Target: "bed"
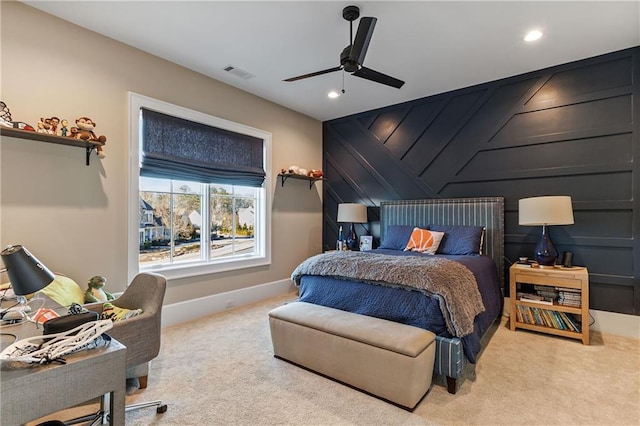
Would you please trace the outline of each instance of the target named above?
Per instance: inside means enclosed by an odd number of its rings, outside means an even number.
[[[462,379],[470,374],[488,340],[497,327],[502,311],[504,287],[504,199],[500,197],[387,201],[380,204],[381,226],[381,248],[366,252],[330,252],[309,258],[296,268],[291,277],[299,288],[299,300],[424,328],[436,333],[436,355],[434,369],[436,383],[445,383],[450,394],[456,392]],[[442,237],[438,250],[432,255],[403,250],[409,239],[417,237],[413,232],[415,227],[428,230],[431,237]]]

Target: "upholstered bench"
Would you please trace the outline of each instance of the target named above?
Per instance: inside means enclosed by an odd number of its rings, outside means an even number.
[[[270,330],[275,356],[299,365],[409,409],[413,409],[430,388],[434,366],[435,346],[435,334],[420,328],[303,302],[293,302],[269,311]]]

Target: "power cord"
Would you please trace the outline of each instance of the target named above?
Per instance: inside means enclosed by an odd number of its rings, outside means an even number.
[[[12,336],[14,340],[9,344],[12,344],[18,340],[17,336],[15,334],[9,333],[4,333],[0,332],[0,336]]]

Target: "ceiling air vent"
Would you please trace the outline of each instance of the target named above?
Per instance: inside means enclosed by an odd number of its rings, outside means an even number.
[[[227,65],[223,70],[233,75],[241,78],[245,80],[248,80],[256,76],[248,72],[238,68],[232,65]]]

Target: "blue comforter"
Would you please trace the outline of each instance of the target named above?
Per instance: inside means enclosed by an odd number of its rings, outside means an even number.
[[[329,277],[307,275],[302,277],[300,284],[300,301],[317,304],[356,313],[385,319],[426,329],[440,336],[452,337],[448,330],[437,299],[417,290],[409,288],[396,288]],[[463,264],[474,274],[486,310],[477,315],[474,322],[474,332],[462,337],[465,355],[471,363],[475,363],[481,348],[480,340],[493,321],[501,314],[503,301],[497,277],[496,265],[490,257],[476,255],[466,256],[437,255]],[[376,253],[406,256],[424,256],[424,254],[394,250],[376,249]]]

